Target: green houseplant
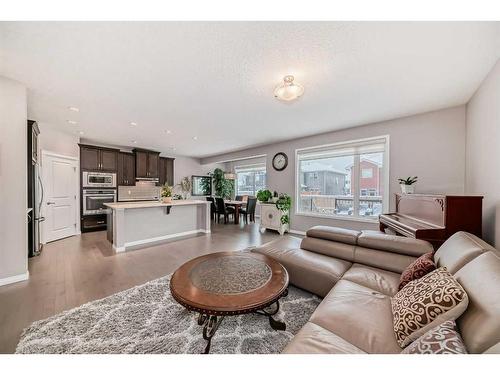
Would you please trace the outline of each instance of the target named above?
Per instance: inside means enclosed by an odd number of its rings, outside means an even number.
[[[291,198],[288,194],[284,193],[283,193],[281,194],[280,194],[277,201],[276,200],[276,205],[277,209],[281,211],[282,215],[280,219],[281,223],[281,224],[285,225],[290,223],[289,216],[289,211],[291,207]]]
[[[172,202],[172,198],[173,188],[170,186],[166,184],[161,187],[161,192],[162,202],[165,203],[170,203]]]
[[[261,202],[267,202],[272,198],[272,194],[270,190],[264,189],[266,190],[259,190],[257,193],[257,199]]]
[[[216,197],[230,198],[234,190],[234,181],[225,179],[223,170],[217,167],[212,173],[208,173],[212,176],[215,193]]]
[[[409,177],[405,179],[401,178],[398,179],[399,185],[400,183],[402,193],[405,194],[410,194],[414,193],[414,185],[417,181],[419,177],[415,176],[413,177]]]

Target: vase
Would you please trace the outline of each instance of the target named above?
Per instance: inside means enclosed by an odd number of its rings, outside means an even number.
[[[402,193],[405,194],[413,194],[414,192],[414,185],[412,185],[400,184]]]
[[[162,200],[163,203],[172,203],[172,198],[170,197],[163,197]]]

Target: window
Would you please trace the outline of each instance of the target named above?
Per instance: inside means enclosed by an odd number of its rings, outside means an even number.
[[[370,168],[362,168],[361,171],[361,177],[364,178],[372,178],[373,176],[373,170]]]
[[[388,161],[387,156],[388,136],[342,143],[305,149],[297,150],[297,187],[296,212],[303,215],[322,216],[337,218],[346,217],[370,219],[374,220],[387,208],[388,202],[387,181]]]
[[[258,191],[266,188],[266,168],[265,164],[259,164],[257,165],[237,167],[236,166],[235,171],[237,177],[236,180],[236,195],[248,195],[255,196]]]

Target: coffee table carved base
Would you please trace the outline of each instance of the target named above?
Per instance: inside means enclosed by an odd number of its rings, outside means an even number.
[[[208,354],[210,350],[211,344],[211,340],[214,335],[222,322],[225,316],[220,316],[208,315],[200,313],[198,319],[198,325],[203,326],[203,337],[207,342],[204,352],[204,354]]]
[[[205,349],[203,354],[209,354],[211,346],[211,341],[218,329],[224,318],[224,316],[211,315],[202,313],[199,313],[198,320],[198,325],[203,326],[203,337],[207,342]],[[267,307],[259,310],[254,311],[253,313],[265,316],[267,316],[269,320],[269,323],[272,329],[277,330],[286,331],[286,323],[281,321],[275,320],[273,316],[277,314],[280,308],[279,299]],[[288,290],[287,289],[283,295],[279,298],[287,296]]]

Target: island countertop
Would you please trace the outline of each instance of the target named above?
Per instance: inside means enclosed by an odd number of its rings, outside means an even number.
[[[150,208],[162,207],[175,206],[181,206],[206,204],[210,204],[210,202],[205,200],[174,200],[170,203],[165,203],[157,201],[128,202],[123,202],[105,203],[104,205],[112,209],[127,209]]]

